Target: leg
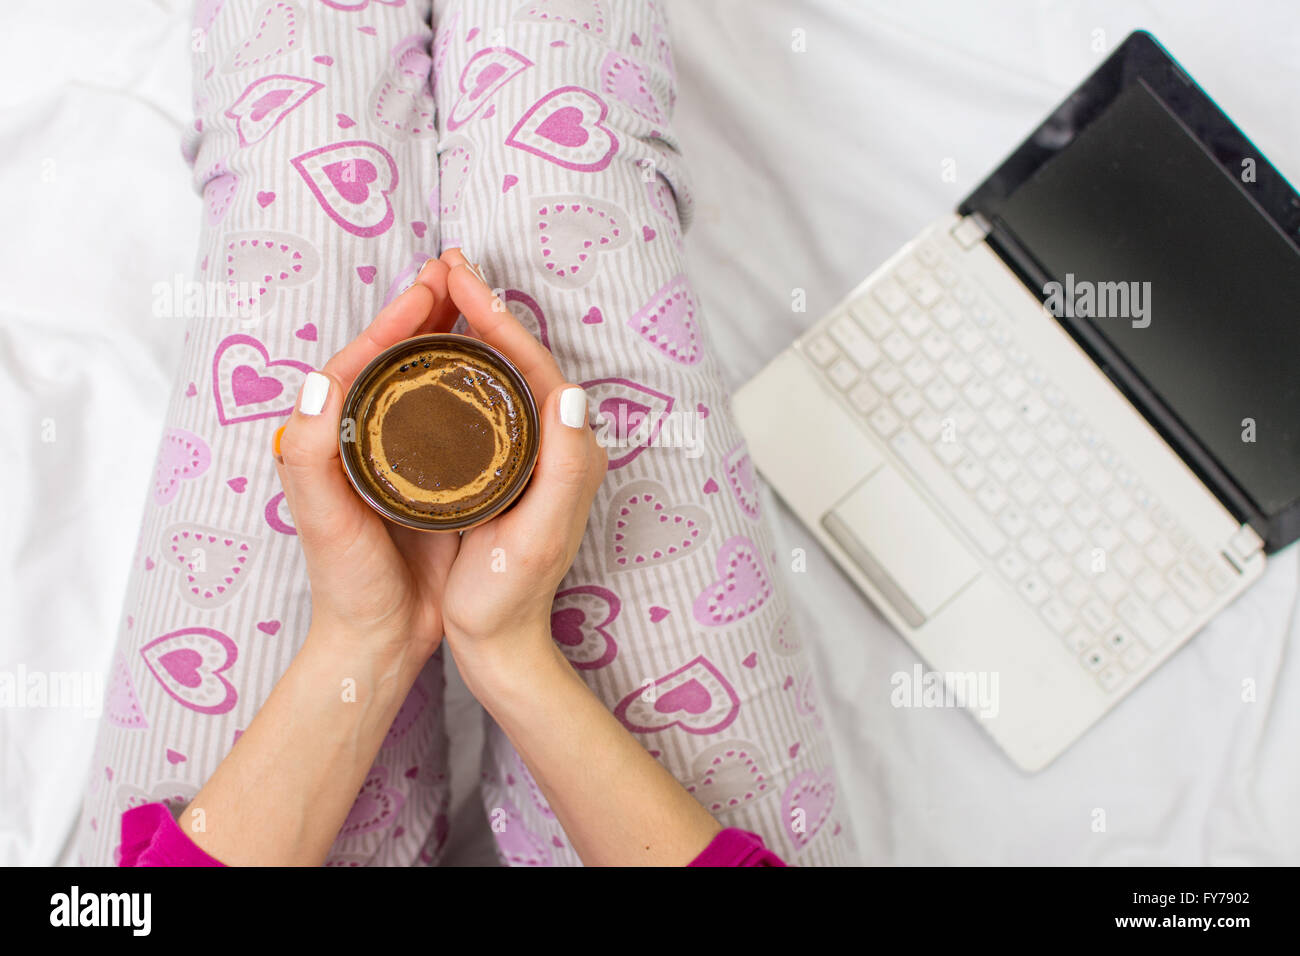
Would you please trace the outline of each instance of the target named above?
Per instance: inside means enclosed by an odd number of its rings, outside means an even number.
[[[434,70],[439,120],[443,246],[462,245],[482,266],[510,308],[554,351],[568,377],[585,385],[610,449],[610,472],[596,503],[584,547],[556,598],[552,620],[555,639],[615,714],[726,825],[752,829],[791,863],[834,863],[846,860],[848,835],[839,822],[829,750],[800,638],[793,632],[749,458],[726,410],[726,397],[683,264],[681,231],[690,214],[690,193],[669,120],[676,87],[666,29],[658,4],[592,0],[454,0],[437,8]],[[485,755],[484,799],[496,826],[499,856],[508,863],[577,863],[577,858],[508,741],[490,726]]]
[[[305,570],[269,454],[269,441],[292,406],[303,376],[353,337],[435,250],[438,226],[428,196],[436,156],[432,98],[427,89],[430,5],[288,0],[209,0],[197,4],[194,61],[197,120],[184,145],[205,203],[198,281],[176,299],[189,318],[184,361],[175,385],[136,556],[79,834],[81,862],[111,864],[120,838],[120,814],[132,805],[166,798],[176,808],[195,794],[260,706],[305,637],[310,608]],[[435,656],[408,699],[335,846],[332,864],[434,862],[446,835],[446,739],[441,724],[442,660]]]

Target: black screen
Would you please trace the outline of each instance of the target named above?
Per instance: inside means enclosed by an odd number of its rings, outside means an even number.
[[[1282,231],[1253,204],[1242,181],[1219,165],[1141,81],[1126,88],[1081,132],[991,210],[1051,278],[1066,287],[1071,275],[1079,304],[1090,283],[1125,283],[1131,298],[1127,316],[1098,316],[1098,305],[1122,303],[1117,287],[1093,300],[1093,316],[1077,320],[1093,327],[1265,514],[1273,514],[1300,496],[1300,255]]]

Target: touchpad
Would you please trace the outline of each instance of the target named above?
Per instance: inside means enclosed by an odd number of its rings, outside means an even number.
[[[981,566],[920,495],[908,483],[895,468],[886,464],[863,482],[821,519],[824,527],[911,626],[916,627],[932,616],[954,595],[979,575]]]

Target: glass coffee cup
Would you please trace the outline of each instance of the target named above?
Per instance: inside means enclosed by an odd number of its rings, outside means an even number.
[[[407,527],[434,532],[464,531],[502,513],[521,495],[532,474],[539,448],[539,418],[535,399],[521,373],[503,354],[476,338],[452,333],[417,336],[391,346],[370,362],[357,377],[344,400],[340,433],[340,454],[350,482],[361,497],[385,518]]]

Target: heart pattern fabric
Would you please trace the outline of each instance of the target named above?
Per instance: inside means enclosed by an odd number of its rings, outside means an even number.
[[[603,255],[625,246],[628,241],[627,215],[620,207],[608,202],[575,196],[538,198],[534,207],[535,241],[532,252],[533,261],[543,276],[553,284],[567,288],[583,286],[595,277],[599,260]]]
[[[660,288],[649,301],[634,313],[628,321],[628,326],[663,357],[684,365],[693,365],[700,361],[701,353],[701,340],[697,318],[698,308],[694,293],[684,275],[679,275]]]
[[[594,412],[593,421],[598,440],[607,450],[608,468],[612,470],[625,466],[647,448],[653,445],[674,405],[673,397],[659,391],[624,378],[603,378],[580,383],[588,397],[588,408]]]
[[[766,770],[767,761],[760,748],[748,741],[731,739],[716,744],[699,753],[692,763],[691,776],[685,786],[709,811],[716,814],[738,809],[774,792],[774,786]]]
[[[397,139],[407,139],[436,135],[435,102],[430,92],[428,81],[431,59],[425,51],[423,37],[412,36],[400,43],[392,52],[388,69],[372,91],[370,102],[370,112],[378,129]]]
[[[507,47],[488,47],[477,52],[468,60],[460,75],[458,86],[460,94],[451,107],[446,122],[447,130],[453,131],[468,123],[500,89],[534,63],[519,52]]]
[[[210,609],[226,603],[239,593],[249,577],[248,571],[258,551],[258,541],[248,536],[195,524],[174,524],[163,531],[160,542],[165,565],[175,572],[178,591],[187,602],[199,608]]]
[[[313,370],[310,365],[291,359],[272,360],[265,346],[257,338],[240,333],[225,338],[219,344],[213,358],[212,385],[218,420],[224,426],[265,418],[283,417],[291,412],[306,375]]]
[[[169,695],[182,705],[201,714],[216,715],[226,713],[234,707],[238,697],[236,689],[223,674],[235,663],[238,656],[237,647],[227,635],[211,628],[189,626],[158,637],[141,648],[140,652],[149,670]]]
[[[225,112],[226,116],[235,120],[237,136],[241,147],[248,147],[262,140],[289,114],[322,88],[324,84],[309,78],[283,74],[275,74],[254,80]]]
[[[563,168],[580,172],[597,172],[607,167],[619,149],[619,142],[613,131],[603,123],[609,113],[605,101],[590,91],[577,86],[566,86],[552,91],[533,104],[519,120],[506,138],[506,144],[547,160]]]
[[[595,35],[604,35],[606,28],[606,18],[605,5],[601,0],[540,0],[520,8],[515,15],[515,19],[535,21],[548,24],[564,24]]]
[[[803,849],[824,826],[834,806],[836,790],[832,771],[828,769],[822,772],[806,771],[796,776],[787,788],[782,798],[782,818],[787,832],[798,848]]]
[[[223,68],[224,72],[231,73],[250,68],[297,50],[301,44],[302,14],[297,4],[286,0],[275,0],[265,6],[257,17],[251,33],[230,51]]]
[[[646,69],[633,59],[616,51],[610,51],[600,66],[603,92],[619,100],[647,121],[658,126],[666,124],[667,120],[652,89],[652,82]]]
[[[594,670],[607,666],[617,656],[617,645],[609,629],[621,611],[621,603],[615,592],[594,584],[568,588],[557,592],[553,601],[551,615],[551,634],[560,650],[573,666],[581,670]]]
[[[752,540],[744,536],[736,536],[727,540],[718,551],[716,559],[717,579],[698,595],[693,606],[694,618],[703,625],[716,627],[736,622],[754,613],[764,606],[773,594],[771,581],[757,548]]]
[[[702,655],[661,677],[648,686],[640,687],[622,699],[614,710],[615,715],[632,733],[653,733],[675,727],[692,734],[714,734],[726,729],[736,718],[740,709],[740,700],[731,684],[708,659]]]
[[[227,300],[231,313],[242,318],[263,318],[274,307],[282,291],[305,285],[315,279],[320,269],[320,258],[315,248],[302,237],[282,232],[261,231],[235,233],[225,236],[224,275],[227,286]]]
[[[623,571],[676,561],[696,552],[711,530],[712,518],[705,509],[695,505],[672,503],[663,485],[651,479],[639,479],[623,485],[613,496],[608,509],[605,531],[607,542],[607,567],[612,571]]]
[[[115,658],[112,667],[110,681],[105,695],[104,710],[105,719],[114,726],[130,730],[140,730],[147,729],[149,725],[138,697],[125,656],[119,653]]]
[[[387,767],[375,765],[370,771],[340,830],[340,837],[351,837],[392,827],[406,800],[400,791],[388,785],[389,771]]]
[[[724,462],[724,471],[728,485],[744,514],[753,520],[759,520],[761,507],[755,472],[750,455],[743,442],[727,453]]]
[[[353,140],[322,147],[294,157],[291,162],[319,204],[336,224],[350,234],[363,238],[381,235],[394,223],[394,213],[389,197],[398,184],[398,168],[391,155],[383,147],[367,141]]]
[[[211,463],[211,452],[209,446],[201,437],[184,429],[171,428],[164,435],[155,469],[153,487],[153,500],[156,505],[163,506],[173,500],[179,491],[181,481],[196,479],[207,471]]]

